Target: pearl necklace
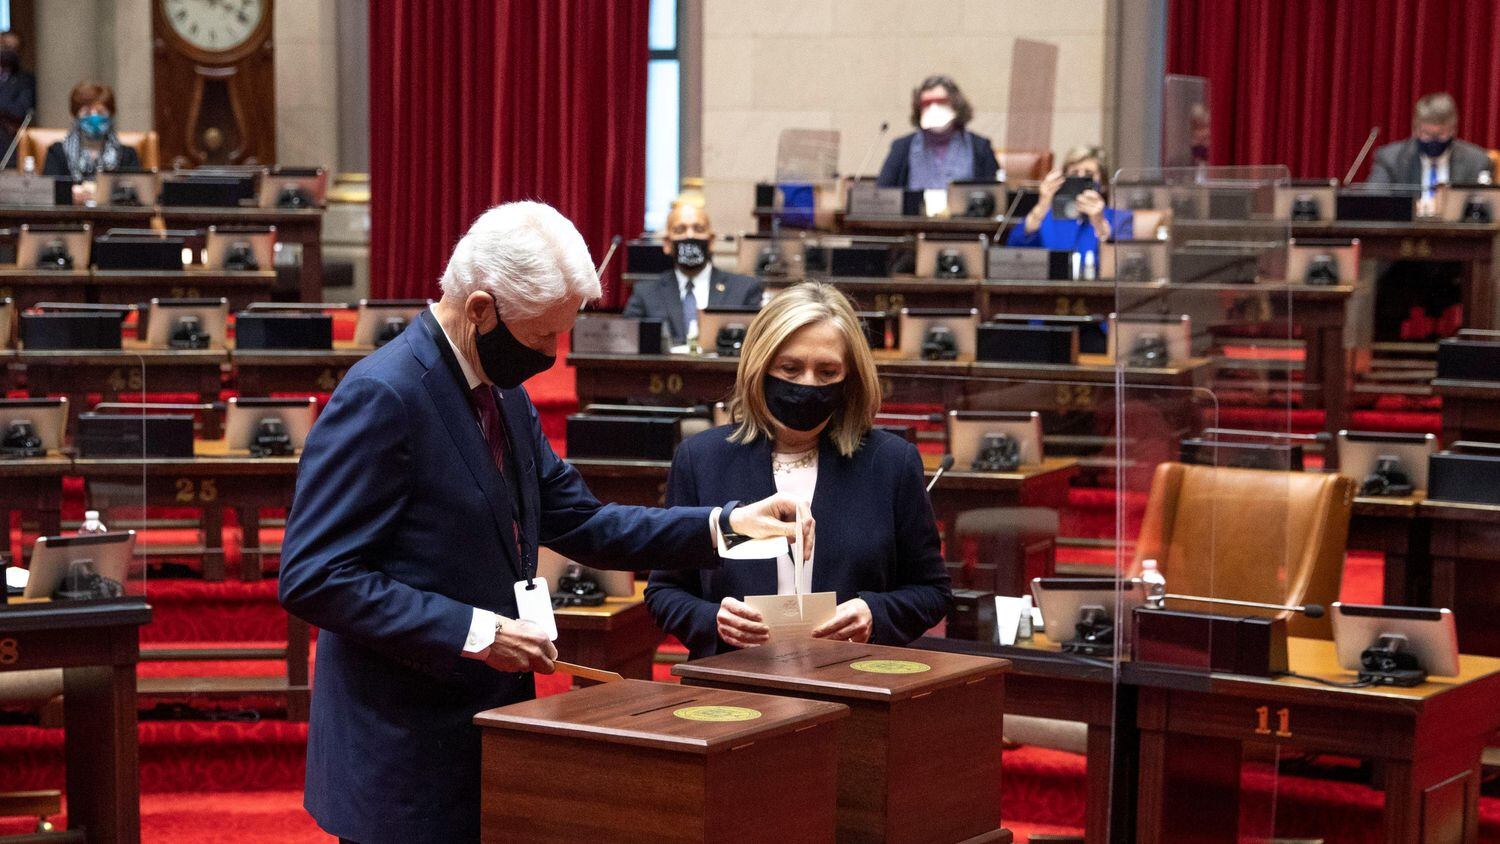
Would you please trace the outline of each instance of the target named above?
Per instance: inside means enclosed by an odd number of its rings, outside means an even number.
[[[773,468],[773,474],[788,474],[796,470],[812,466],[817,456],[817,448],[813,448],[803,452],[791,453],[783,455],[794,459],[784,461],[777,459],[778,453],[774,452],[772,456]]]

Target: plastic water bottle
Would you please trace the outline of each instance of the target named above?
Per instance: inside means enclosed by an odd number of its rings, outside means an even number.
[[[1162,608],[1165,602],[1166,592],[1166,581],[1159,569],[1157,560],[1149,558],[1143,560],[1141,578],[1146,587],[1146,605],[1153,608]]]
[[[88,510],[85,513],[83,522],[78,531],[78,535],[101,534],[109,531],[99,518],[99,512],[94,510]]]

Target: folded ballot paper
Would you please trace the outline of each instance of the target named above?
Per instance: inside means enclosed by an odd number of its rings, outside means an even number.
[[[793,567],[793,583],[798,592],[788,595],[746,595],[745,602],[759,613],[770,630],[770,641],[810,637],[812,631],[835,616],[837,601],[836,592],[804,593],[800,591],[803,580],[803,539],[799,519],[796,534],[789,548]]]

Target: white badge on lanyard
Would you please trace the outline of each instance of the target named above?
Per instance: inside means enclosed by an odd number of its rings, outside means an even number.
[[[545,634],[549,641],[556,641],[558,636],[551,599],[551,594],[546,578],[538,576],[529,581],[525,580],[517,581],[514,585],[518,615],[519,619],[536,624]]]

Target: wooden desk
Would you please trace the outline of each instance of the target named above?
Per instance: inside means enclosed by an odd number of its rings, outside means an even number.
[[[1005,660],[848,642],[809,639],[783,641],[695,660],[673,667],[685,686],[778,695],[849,706],[850,719],[840,732],[838,840],[908,844],[971,844],[1010,840],[1000,824],[1001,715],[1004,703]],[[953,788],[953,771],[963,771],[964,789]]]
[[[1431,567],[1430,554],[1430,522],[1418,516],[1422,500],[1420,495],[1404,497],[1356,497],[1353,505],[1347,543],[1348,549],[1378,552],[1384,554],[1383,599],[1386,604],[1395,605],[1424,606],[1430,598]]]
[[[959,513],[977,508],[1037,506],[1060,509],[1065,505],[1069,481],[1077,470],[1077,460],[1069,458],[1045,458],[1041,465],[1022,467],[1014,472],[978,472],[956,468],[947,472],[931,492],[932,505],[939,522],[944,525],[946,547],[957,549],[956,522]],[[662,507],[670,461],[624,460],[581,458],[567,461],[577,468],[592,492],[603,502]],[[929,481],[935,472],[939,459],[931,455],[924,455],[924,464]]]
[[[147,302],[152,298],[188,298],[221,297],[226,298],[232,311],[242,309],[253,303],[271,300],[276,281],[276,272],[272,269],[249,271],[212,270],[199,268],[181,271],[93,270],[87,285],[89,302],[112,304],[133,304]]]
[[[1054,401],[1070,410],[1105,399],[1112,400],[1117,368],[1099,355],[1081,355],[1077,365],[955,361],[929,361],[901,358],[889,350],[875,355],[883,399],[990,410],[993,406],[1043,408]],[[567,363],[576,368],[579,404],[614,399],[651,399],[653,403],[680,405],[710,403],[725,399],[733,388],[738,359],[713,355],[670,354],[632,355],[575,352],[568,355]],[[1178,366],[1159,368],[1124,368],[1125,383],[1131,388],[1162,387],[1185,393],[1200,383],[1208,365],[1207,359],[1197,357]],[[1022,387],[1038,394],[1017,399],[1012,395]]]
[[[224,580],[222,537],[223,509],[235,509],[243,532],[244,552],[240,577],[245,580],[259,580],[262,575],[262,554],[278,552],[259,546],[259,509],[291,507],[299,456],[252,458],[246,450],[230,451],[222,440],[195,442],[195,456],[183,459],[79,458],[73,460],[73,472],[83,477],[89,501],[101,510],[113,505],[139,505],[140,486],[144,478],[145,505],[156,507],[199,507],[203,512],[202,527],[207,545],[198,552],[203,554],[205,580]],[[94,487],[105,481],[123,485],[128,489],[123,500],[111,500]]]
[[[1433,394],[1441,398],[1442,441],[1446,446],[1460,440],[1500,441],[1500,382],[1463,381],[1450,379],[1435,378],[1431,382]]]
[[[1115,668],[1107,661],[1065,654],[1042,633],[1031,640],[1011,645],[924,636],[912,644],[917,649],[1005,658],[1011,664],[1005,680],[1005,713],[1080,722],[1087,726],[1085,840],[1090,844],[1130,841],[1133,829],[1136,768],[1135,689],[1116,683]]]
[[[51,454],[44,457],[0,460],[0,521],[8,529],[11,512],[20,512],[23,526],[29,517],[35,522],[39,535],[55,535],[60,533],[60,514],[63,477],[71,471],[71,459],[61,454]],[[23,543],[19,556],[12,559],[28,560],[32,549]],[[0,551],[11,551],[8,531],[0,547]]]
[[[105,402],[146,393],[191,393],[202,403],[218,401],[222,385],[222,370],[229,357],[224,349],[182,350],[150,347],[136,339],[125,339],[121,351],[60,351],[0,350],[0,360],[21,366],[26,390],[32,396],[66,395],[69,399],[69,430],[76,430],[77,416],[91,407],[89,396],[97,395]]]
[[[83,829],[91,841],[132,843],[140,841],[136,674],[139,628],[151,620],[151,608],[139,597],[108,602],[80,602],[70,605],[42,603],[0,607],[0,672],[60,668],[64,671],[66,786],[69,829]]]
[[[652,680],[655,652],[663,637],[644,601],[644,582],[637,582],[632,597],[610,597],[599,607],[569,607],[556,610],[554,615],[559,636],[555,643],[561,660],[616,672],[629,679]],[[575,684],[584,685],[589,682],[575,679]]]
[[[1424,590],[1413,589],[1416,604],[1453,609],[1461,652],[1500,657],[1500,569],[1496,568],[1497,550],[1500,546],[1500,506],[1436,501],[1428,499],[1419,504],[1419,514],[1430,535],[1430,557],[1425,570],[1419,569],[1411,576]]]
[[[768,291],[776,291],[804,281],[817,281],[832,285],[849,297],[860,311],[880,311],[890,313],[893,322],[902,308],[975,308],[979,306],[979,281],[971,279],[954,279],[920,278],[905,276],[888,278],[844,277],[793,278],[761,278],[762,283]]]
[[[1292,237],[1303,239],[1330,238],[1359,238],[1361,260],[1393,261],[1400,260],[1457,261],[1465,265],[1460,277],[1466,327],[1491,328],[1497,326],[1495,286],[1500,280],[1497,271],[1496,251],[1500,246],[1500,223],[1484,224],[1417,221],[1405,223],[1389,222],[1334,221],[1311,223],[1290,223]]]
[[[300,244],[302,251],[298,288],[300,299],[307,302],[322,302],[322,273],[321,230],[324,209],[274,209],[227,207],[201,208],[176,207],[43,206],[0,205],[0,225],[13,227],[25,223],[93,223],[96,235],[115,227],[146,228],[158,217],[166,228],[205,228],[209,226],[276,225],[278,243]]]
[[[41,302],[74,302],[87,301],[91,271],[86,267],[69,270],[30,270],[9,266],[0,268],[0,298],[13,297],[17,309],[28,309]]]
[[[1233,675],[1190,673],[1131,663],[1122,664],[1121,678],[1138,689],[1137,726],[1140,732],[1140,772],[1136,833],[1140,843],[1234,840],[1239,818],[1240,767],[1245,743],[1378,759],[1385,773],[1385,839],[1392,844],[1418,841],[1477,842],[1481,751],[1500,725],[1500,708],[1493,703],[1500,692],[1500,659],[1465,655],[1460,678],[1430,682],[1415,688],[1336,688],[1294,678],[1268,679]],[[1338,667],[1331,641],[1292,638],[1289,642],[1290,667],[1298,673],[1339,682],[1351,682],[1355,675]]]
[[[296,350],[232,350],[230,354],[239,391],[242,395],[263,396],[287,392],[309,392],[332,393],[352,365],[374,350],[336,341],[333,349],[308,351]]]
[[[1325,430],[1334,433],[1348,426],[1350,383],[1349,355],[1343,341],[1346,305],[1355,288],[1351,285],[1316,286],[1297,283],[1256,285],[1140,283],[1106,281],[1022,281],[988,280],[981,284],[981,315],[986,319],[998,314],[1013,313],[1074,316],[1118,312],[1135,314],[1201,311],[1204,302],[1217,302],[1225,313],[1236,303],[1251,297],[1262,297],[1278,319],[1288,319],[1298,329],[1306,349],[1303,406],[1323,408],[1325,412]]]
[[[474,717],[481,734],[481,839],[485,842],[640,842],[834,842],[837,732],[850,711],[835,703],[626,680],[489,710]]]

